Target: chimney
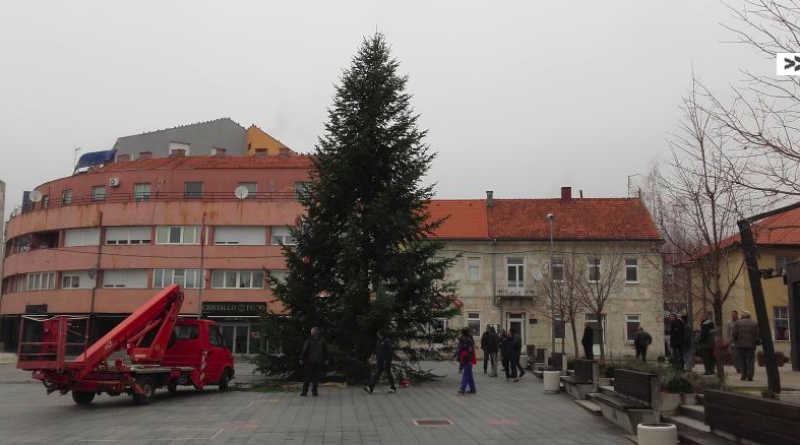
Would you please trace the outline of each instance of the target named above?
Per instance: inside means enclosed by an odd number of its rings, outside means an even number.
[[[139,153],[139,158],[140,160],[144,160],[151,159],[152,157],[152,152],[148,151],[144,151]]]
[[[561,187],[561,200],[564,201],[571,201],[572,199],[572,192],[571,187]]]
[[[116,158],[116,162],[125,162],[130,161],[130,154],[118,154]]]
[[[279,150],[278,157],[289,157],[290,153],[290,149],[287,147],[279,147]]]
[[[584,198],[583,191],[584,190],[580,190],[579,193],[580,198]]]
[[[493,191],[486,191],[486,207],[489,208],[493,207]]]
[[[176,149],[171,150],[169,157],[173,158],[184,157],[186,153],[185,149],[180,149],[176,148]]]
[[[225,157],[227,152],[228,151],[224,148],[214,148],[214,156],[221,157]]]

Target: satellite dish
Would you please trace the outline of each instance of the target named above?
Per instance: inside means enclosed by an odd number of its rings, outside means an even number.
[[[237,198],[241,200],[242,200],[246,199],[249,195],[249,190],[244,186],[239,186],[235,189],[234,193]]]
[[[542,271],[538,270],[534,270],[532,274],[533,274],[533,279],[537,281],[542,280],[543,276],[543,275]]]
[[[92,268],[87,271],[87,275],[88,275],[90,279],[95,279],[98,273],[98,269],[96,268]]]
[[[30,201],[36,203],[41,201],[43,196],[42,193],[37,190],[35,190],[30,192],[29,197]]]

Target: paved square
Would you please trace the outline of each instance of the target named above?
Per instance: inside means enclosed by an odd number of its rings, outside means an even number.
[[[629,444],[621,429],[584,411],[565,394],[544,395],[540,380],[529,374],[518,383],[506,383],[503,378],[489,378],[480,371],[476,373],[477,395],[456,395],[458,376],[455,364],[436,364],[436,368],[449,375],[442,381],[401,389],[394,395],[384,394],[385,387],[378,387],[372,396],[357,388],[321,388],[320,397],[301,398],[295,393],[218,392],[215,388],[200,392],[187,389],[174,396],[162,389],[153,404],[140,407],[134,405],[129,397],[100,396],[88,407],[74,405],[70,396],[46,395],[41,385],[26,383],[27,374],[14,370],[12,365],[0,365],[0,444],[171,444],[280,444],[417,445],[598,444]],[[416,426],[414,420],[451,420],[451,426]]]

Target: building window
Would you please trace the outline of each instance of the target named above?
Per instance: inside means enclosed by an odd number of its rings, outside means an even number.
[[[554,337],[557,339],[565,339],[565,323],[562,316],[560,314],[556,314],[554,318],[553,326],[554,332]]]
[[[154,269],[153,274],[153,288],[164,288],[173,284],[177,284],[183,288],[190,289],[196,289],[203,286],[203,272],[199,269]]]
[[[62,191],[62,203],[63,205],[67,205],[71,203],[72,201],[72,190],[70,189],[66,189]]]
[[[294,185],[294,193],[295,199],[299,199],[303,194],[307,192],[310,184],[307,182],[295,182]]]
[[[638,329],[641,324],[641,315],[637,315],[625,314],[625,325],[626,341],[633,341]]]
[[[111,227],[106,229],[106,234],[105,243],[108,245],[129,245],[150,244],[151,242],[152,229],[149,227]]]
[[[507,270],[507,279],[509,288],[519,288],[524,287],[524,258],[506,258]]]
[[[100,228],[92,228],[90,229],[74,229],[66,230],[65,233],[64,246],[67,247],[94,246],[99,245],[100,239]]]
[[[72,275],[62,274],[62,281],[61,285],[62,289],[75,289],[80,288],[80,275]]]
[[[255,150],[255,157],[267,157],[268,155],[268,150],[265,148],[258,148],[256,149]]]
[[[287,270],[270,270],[269,273],[270,277],[275,279],[277,282],[282,283],[286,283],[289,273]]]
[[[597,332],[600,330],[601,326],[597,319],[596,314],[590,313],[585,314],[585,320],[589,322],[590,326],[593,330],[593,344],[598,345],[602,342],[605,344],[606,335],[607,331],[606,320],[607,318],[605,314],[602,315],[602,336]]]
[[[481,336],[481,326],[480,313],[471,312],[467,314],[467,327],[469,328],[470,332],[473,337],[477,337]]]
[[[445,343],[447,334],[447,319],[441,318],[437,318],[432,320],[431,325],[431,332],[432,336],[431,343],[435,345],[442,345]]]
[[[134,185],[134,200],[138,202],[142,201],[146,201],[150,199],[151,191],[151,184],[147,183],[138,183]]]
[[[103,270],[103,288],[147,288],[147,270]]]
[[[27,274],[26,290],[28,291],[51,290],[55,288],[55,272],[41,272],[37,273],[31,273]]]
[[[259,245],[266,245],[266,227],[237,226],[222,226],[214,228],[214,245],[248,245],[252,246]]]
[[[102,186],[93,186],[92,189],[92,200],[95,201],[104,201],[106,196],[106,187],[101,185]]]
[[[43,195],[42,200],[42,208],[46,208],[50,206],[49,205],[50,200],[49,195]]]
[[[774,336],[775,340],[787,341],[790,340],[790,328],[788,307],[783,306],[778,308],[777,306],[773,308],[774,310],[774,317],[773,321],[774,327]]]
[[[201,240],[201,227],[197,226],[159,226],[157,229],[157,244],[199,244]]]
[[[638,270],[638,259],[625,259],[625,279],[626,283],[639,283]],[[598,274],[599,277],[599,271]]]
[[[552,281],[557,282],[564,282],[564,262],[563,258],[552,258],[551,263],[551,275]]]
[[[295,239],[291,236],[291,232],[289,227],[272,227],[272,234],[271,239],[272,245],[295,245],[296,243]]]
[[[590,258],[588,261],[588,278],[590,282],[600,282],[600,258]]]
[[[263,289],[264,275],[263,271],[246,270],[242,271],[234,270],[217,270],[212,272],[212,288],[219,289]]]
[[[480,281],[481,275],[481,258],[475,257],[467,258],[468,276],[468,281],[476,282]]]
[[[247,198],[245,199],[253,199],[256,197],[257,189],[257,183],[255,182],[240,182],[238,187],[244,187],[248,192]]]
[[[197,199],[202,198],[203,192],[203,182],[185,182],[185,188],[184,197],[188,199]]]
[[[776,256],[776,263],[775,268],[778,274],[782,274],[788,264],[796,262],[796,258],[791,256]]]

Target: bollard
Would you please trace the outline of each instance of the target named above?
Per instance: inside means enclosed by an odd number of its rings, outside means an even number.
[[[677,445],[678,443],[677,429],[675,425],[664,423],[642,423],[637,426],[637,440],[639,445]]]
[[[544,385],[543,384],[544,393],[558,393],[560,390],[560,371],[543,371],[543,375],[544,379],[543,381]]]

